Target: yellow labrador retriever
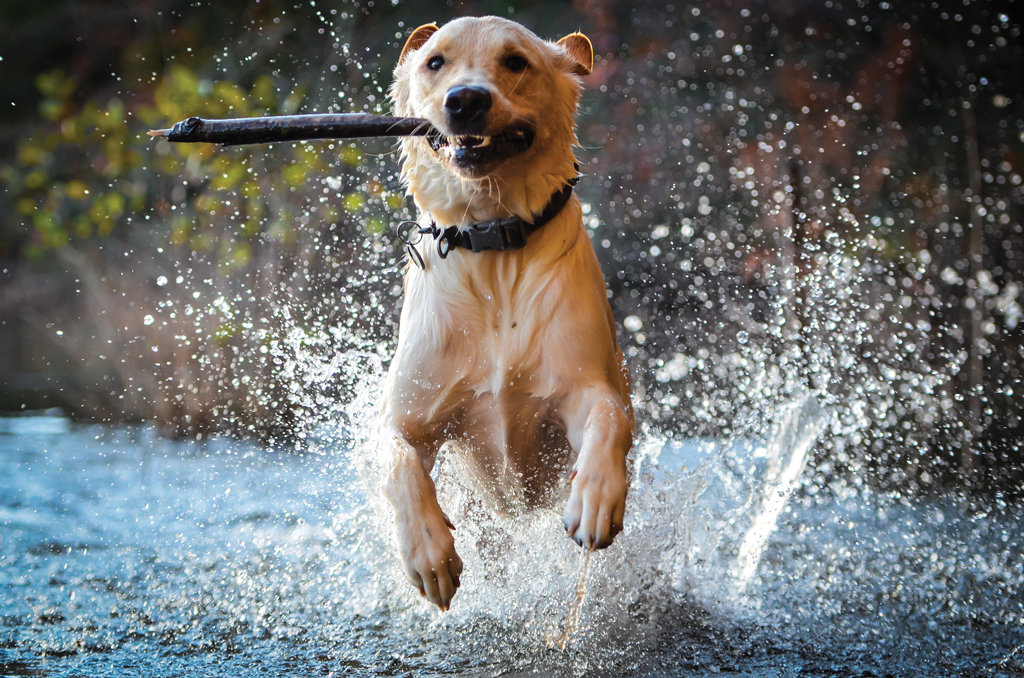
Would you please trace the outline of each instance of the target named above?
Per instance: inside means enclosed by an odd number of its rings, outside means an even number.
[[[563,521],[570,538],[589,549],[607,547],[622,528],[627,488],[626,459],[635,429],[628,381],[600,268],[582,221],[580,205],[572,190],[576,180],[574,119],[583,76],[593,69],[591,41],[577,32],[551,44],[508,19],[460,18],[443,26],[423,25],[410,35],[399,60],[391,93],[396,115],[426,118],[439,133],[403,140],[403,177],[423,217],[410,245],[397,349],[386,379],[381,419],[388,464],[383,490],[394,511],[397,543],[408,579],[435,605],[446,611],[460,582],[462,563],[454,548],[453,525],[440,507],[430,473],[442,445],[456,453],[493,507],[505,510],[549,505],[563,496],[566,474],[571,487]]]

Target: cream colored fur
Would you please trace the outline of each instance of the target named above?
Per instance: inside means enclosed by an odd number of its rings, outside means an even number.
[[[575,195],[555,219],[530,236],[525,249],[504,252],[455,250],[442,260],[428,235],[419,247],[426,267],[407,266],[397,350],[386,379],[381,421],[389,471],[383,489],[394,510],[397,545],[409,580],[437,607],[448,609],[463,567],[455,550],[451,523],[439,506],[430,473],[442,445],[460,457],[495,510],[516,512],[563,499],[566,480],[571,482],[564,520],[569,536],[589,549],[608,546],[622,525],[627,486],[626,459],[634,428],[629,385],[598,261],[582,224],[580,205]],[[591,71],[591,43],[576,33],[556,43],[545,42],[515,22],[493,17],[456,19],[441,28],[421,27],[408,39],[391,92],[396,115],[424,117],[443,133],[449,132],[444,105],[445,94],[457,84],[487,88],[493,99],[486,130],[495,134],[513,124],[528,124],[536,133],[532,147],[479,175],[449,166],[422,137],[403,139],[403,176],[426,225],[457,226],[515,214],[530,222],[576,173],[572,149],[576,142],[573,120],[581,85],[578,75]],[[514,52],[530,64],[522,73],[511,72],[504,62]],[[444,57],[444,66],[435,72],[426,65],[435,55]]]

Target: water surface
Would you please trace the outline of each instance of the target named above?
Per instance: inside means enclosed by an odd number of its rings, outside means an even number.
[[[446,616],[435,612],[402,581],[390,545],[385,511],[365,488],[363,454],[332,443],[330,431],[307,453],[281,452],[224,439],[179,444],[161,439],[150,429],[78,426],[57,415],[0,419],[0,676],[545,675],[562,676],[1024,676],[1024,542],[1020,510],[1002,505],[967,508],[951,500],[910,500],[848,487],[819,488],[784,477],[794,440],[781,441],[782,456],[773,455],[773,441],[652,441],[640,446],[626,533],[612,549],[594,555],[585,580],[586,594],[565,650],[558,649],[583,562],[578,548],[562,535],[555,512],[497,519],[459,482],[454,463],[440,463],[441,502],[458,524],[457,545],[466,562],[464,585]]]

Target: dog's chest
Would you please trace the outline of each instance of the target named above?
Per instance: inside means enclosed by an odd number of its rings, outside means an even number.
[[[546,318],[538,315],[535,309],[515,303],[511,300],[485,296],[474,307],[463,307],[450,314],[447,326],[440,330],[448,336],[444,344],[443,361],[460,360],[464,367],[463,379],[473,392],[499,400],[551,396],[551,387],[544,378],[546,336],[551,327]]]
[[[401,382],[400,392],[416,394],[407,401],[421,404],[407,415],[427,425],[429,420],[454,417],[469,426],[504,427],[509,419],[542,419],[556,390],[555,371],[546,363],[555,357],[550,348],[550,335],[559,325],[551,294],[558,293],[549,282],[508,266],[496,266],[483,255],[465,253],[475,259],[438,262],[433,271],[410,280],[403,311],[399,352],[394,367]],[[482,270],[465,272],[466,264],[484,264]],[[453,271],[442,268],[451,263]]]

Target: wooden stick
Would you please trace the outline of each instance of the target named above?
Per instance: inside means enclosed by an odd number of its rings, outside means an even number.
[[[173,142],[193,143],[198,142],[215,143],[227,146],[321,139],[340,139],[391,136],[426,136],[435,129],[425,120],[417,118],[389,117],[366,114],[312,114],[308,115],[276,116],[230,119],[205,119],[194,117],[178,122],[169,129],[151,130],[147,134],[152,137],[165,138]]]

